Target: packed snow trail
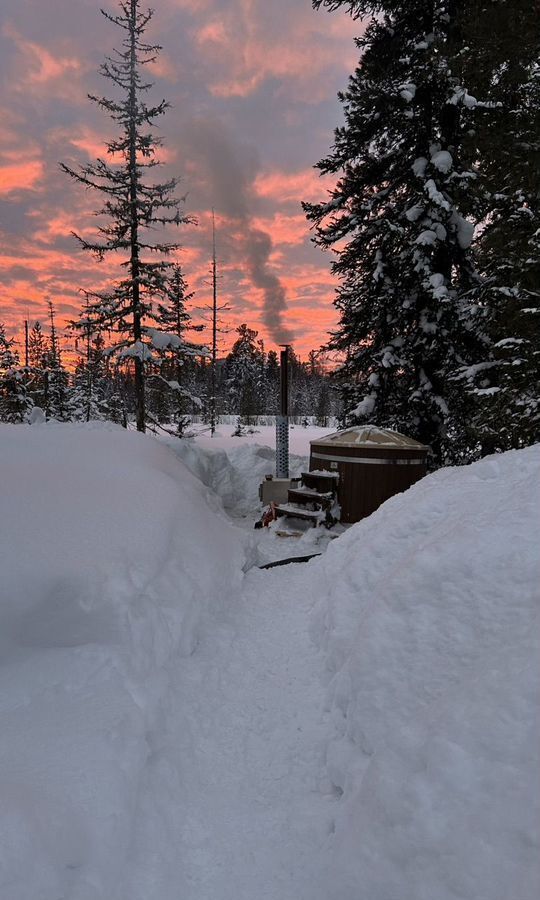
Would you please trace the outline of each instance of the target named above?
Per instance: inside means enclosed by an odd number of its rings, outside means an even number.
[[[131,896],[137,900],[161,897],[200,900],[310,900],[318,896],[317,885],[322,849],[332,828],[335,798],[324,770],[324,748],[328,733],[322,710],[324,695],[322,658],[309,637],[308,629],[312,600],[301,591],[299,566],[270,572],[251,571],[246,578],[244,592],[229,621],[205,637],[193,656],[179,661],[172,688],[174,698],[167,725],[167,746],[162,745],[147,795],[152,807],[145,809],[135,857],[137,861]],[[165,809],[171,818],[165,828],[158,828]]]

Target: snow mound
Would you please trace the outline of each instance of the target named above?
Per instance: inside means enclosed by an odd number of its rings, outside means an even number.
[[[0,896],[14,900],[48,900],[63,897],[73,900],[116,900],[136,852],[133,844],[144,788],[152,768],[159,765],[159,737],[171,691],[171,669],[179,655],[191,653],[210,622],[223,616],[240,584],[244,553],[240,533],[210,508],[208,492],[168,449],[153,439],[106,425],[79,426],[51,424],[40,426],[0,426],[0,450],[3,476],[0,497],[0,658],[3,670],[0,703]]]
[[[539,895],[540,745],[538,706],[540,660],[538,623],[540,568],[538,545],[540,454],[539,446],[490,458],[466,468],[440,470],[393,499],[330,546],[324,557],[306,567],[306,588],[319,598],[314,621],[315,637],[326,652],[331,673],[329,704],[335,730],[327,752],[327,770],[340,801],[320,898],[355,900],[360,896],[375,900],[532,900]]]

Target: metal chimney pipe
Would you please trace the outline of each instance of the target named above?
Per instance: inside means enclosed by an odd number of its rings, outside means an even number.
[[[289,415],[288,392],[288,352],[289,348],[286,344],[280,355],[280,412],[276,419],[276,478],[289,478]]]

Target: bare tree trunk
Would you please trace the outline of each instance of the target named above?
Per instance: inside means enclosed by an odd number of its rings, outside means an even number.
[[[212,316],[212,357],[211,380],[211,435],[214,436],[216,429],[216,376],[217,354],[217,266],[216,247],[215,224],[215,217],[214,210],[212,210],[213,257],[212,264],[213,297]]]
[[[137,109],[136,94],[136,4],[135,0],[131,0],[130,34],[131,46],[131,63],[129,145],[130,193],[131,216],[130,233],[131,254],[130,269],[132,288],[133,314],[133,337],[142,349],[141,313],[140,298],[140,281],[137,205],[138,200],[136,139],[137,135],[136,122]],[[136,426],[138,431],[145,432],[146,424],[144,362],[141,357],[135,355]]]

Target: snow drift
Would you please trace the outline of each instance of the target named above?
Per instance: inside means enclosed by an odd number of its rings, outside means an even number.
[[[241,575],[250,539],[226,518],[224,504],[239,518],[255,502],[254,487],[273,455],[263,448],[230,442],[228,459],[214,442],[200,453],[195,442],[174,445],[217,497],[161,442],[111,426],[46,425],[0,427],[3,484],[0,496],[0,665],[0,897],[12,900],[238,900],[536,900],[540,889],[538,722],[540,447],[511,453],[429,476],[332,542],[324,556],[307,564]]]
[[[112,426],[1,426],[2,490],[0,496],[0,620],[2,679],[0,702],[0,895],[11,900],[77,900],[114,899],[131,856],[136,854],[135,825],[140,817],[139,796],[152,766],[159,763],[160,729],[170,695],[170,665],[175,656],[192,652],[210,617],[216,622],[238,588],[244,559],[239,533],[210,508],[208,492],[170,451],[153,440]]]
[[[227,513],[237,519],[248,516],[257,518],[260,511],[259,486],[267,474],[275,474],[275,453],[276,437],[275,426],[258,426],[241,437],[233,436],[230,426],[221,425],[213,438],[207,433],[201,433],[194,439],[159,438],[174,450],[196,476],[220,498]],[[331,429],[314,426],[303,427],[291,426],[289,435],[290,455],[290,477],[299,476],[308,465],[311,441],[326,436]]]
[[[251,515],[254,521],[256,511],[260,505],[258,494],[259,485],[267,473],[273,473],[275,466],[275,451],[268,447],[242,442],[226,450],[221,447],[202,445],[197,441],[172,439],[169,444],[196,477],[221,499],[224,508],[230,516],[239,517]]]
[[[540,447],[489,458],[467,468],[441,470],[393,499],[330,546],[322,560],[309,564],[305,584],[318,598],[314,635],[326,652],[331,673],[329,703],[335,730],[327,751],[327,770],[340,800],[321,890],[323,900],[458,900],[532,900],[539,895],[540,741],[538,706],[540,660],[538,621],[540,572],[538,529],[540,522]]]

